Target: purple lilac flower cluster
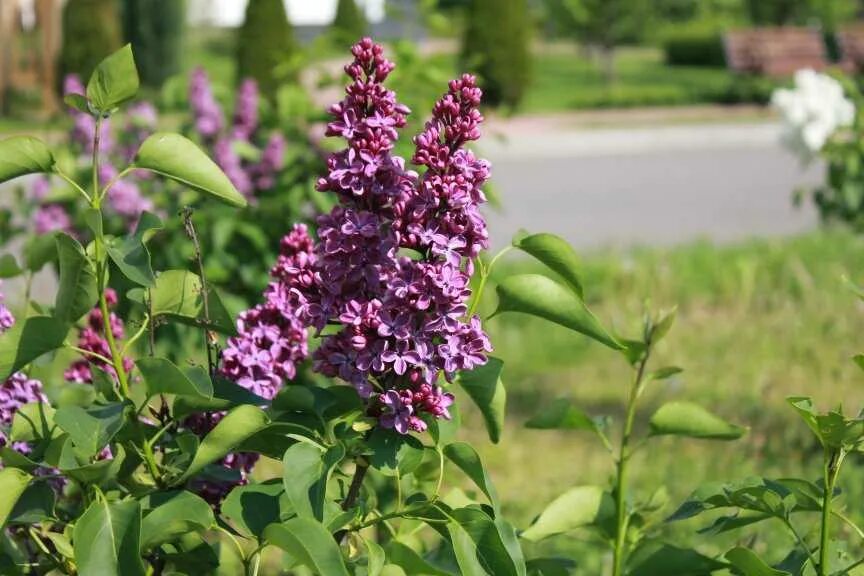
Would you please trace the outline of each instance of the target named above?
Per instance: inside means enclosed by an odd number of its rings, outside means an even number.
[[[222,355],[221,374],[266,399],[274,398],[284,381],[293,379],[296,374],[296,365],[308,356],[308,350],[306,329],[298,315],[302,296],[297,288],[311,286],[313,280],[312,267],[315,261],[314,244],[305,225],[298,224],[281,240],[280,255],[271,272],[272,281],[264,293],[265,301],[240,315],[237,324],[238,336],[230,338]]]
[[[107,341],[104,335],[104,323],[102,311],[97,307],[88,313],[86,326],[80,330],[77,347],[107,358],[111,358],[111,352]],[[116,373],[113,366],[94,356],[88,355],[72,363],[64,372],[64,377],[67,381],[93,384],[93,377],[92,368],[95,367],[104,371],[116,378]],[[115,339],[119,340],[124,337],[124,324],[122,320],[109,310],[109,325]],[[109,307],[116,307],[117,299],[116,291],[109,288],[105,294]],[[133,368],[133,360],[129,358],[123,358],[124,368],[127,373]]]
[[[265,301],[241,314],[237,322],[238,335],[229,339],[221,357],[220,374],[265,399],[273,399],[285,381],[293,379],[296,374],[296,365],[308,356],[307,331],[297,315],[300,295],[295,286],[312,285],[311,267],[314,262],[314,244],[305,225],[298,224],[281,240],[280,255],[271,272],[272,281],[264,293]],[[231,453],[220,462],[221,466],[238,474],[238,478],[232,481],[211,479],[200,481],[197,487],[204,498],[216,507],[233,486],[247,483],[249,473],[257,460],[257,454]],[[208,412],[191,416],[184,422],[187,428],[198,435],[205,436],[224,416],[225,412]]]
[[[472,261],[488,243],[485,223],[477,207],[486,200],[480,189],[489,176],[489,165],[463,147],[479,137],[481,91],[471,75],[450,82],[448,93],[439,100],[425,129],[416,139],[415,163],[427,169],[422,177],[405,168],[404,160],[392,154],[394,143],[409,111],[383,83],[395,66],[383,56],[383,48],[366,37],[351,49],[356,60],[344,69],[351,79],[344,100],[329,109],[334,120],[327,126],[327,135],[344,137],[348,147],[328,158],[329,174],[318,182],[318,190],[336,192],[341,204],[319,219],[319,242],[313,267],[315,280],[308,286],[297,286],[303,318],[320,332],[329,323],[343,326],[338,333],[326,336],[313,356],[315,369],[327,376],[338,377],[354,385],[382,426],[403,433],[426,430],[426,418],[449,418],[448,409],[454,398],[438,384],[441,373],[449,381],[456,372],[484,364],[491,346],[478,317],[466,318]],[[416,252],[415,259],[405,254],[404,248]]]
[[[239,88],[231,126],[226,129],[223,110],[215,98],[206,72],[199,67],[192,74],[189,87],[189,100],[193,115],[193,127],[203,142],[211,151],[216,161],[239,191],[252,201],[260,192],[273,189],[276,185],[276,177],[283,168],[286,143],[283,136],[277,133],[272,134],[265,143],[259,157],[254,159],[243,157],[237,152],[238,145],[255,145],[259,130],[259,93],[257,83],[252,79],[244,79]]]
[[[28,376],[22,372],[16,372],[0,384],[0,447],[6,446],[8,442],[6,431],[11,424],[15,413],[23,406],[30,403],[39,402],[47,403],[48,401],[43,391],[41,382]],[[0,334],[11,328],[15,323],[15,319],[11,312],[4,304],[4,296],[0,292]],[[30,454],[31,448],[27,443],[21,442],[14,442],[11,447],[24,454]],[[0,468],[2,468],[2,461],[0,461]]]

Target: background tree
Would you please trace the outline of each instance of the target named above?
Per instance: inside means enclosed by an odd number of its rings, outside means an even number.
[[[185,16],[185,0],[123,0],[123,29],[126,40],[132,44],[135,53],[141,79],[144,84],[158,88],[169,77],[180,71],[180,57]]]
[[[75,73],[84,78],[89,77],[95,67],[103,58],[121,46],[122,38],[119,22],[119,12],[116,0],[69,0],[64,8],[62,19],[63,38],[59,64],[60,80],[68,74]]]
[[[651,15],[651,6],[648,0],[563,0],[572,17],[567,21],[572,24],[572,34],[577,41],[599,51],[605,75],[608,83],[614,82],[615,76],[615,51],[622,45],[638,42],[643,36]]]
[[[244,23],[239,31],[237,39],[237,72],[238,82],[247,77],[254,78],[258,83],[261,93],[273,101],[279,85],[286,77],[295,45],[292,27],[288,19],[282,0],[250,0],[246,9]]]
[[[526,0],[473,0],[467,10],[467,23],[465,29],[462,53],[463,65],[477,74],[481,81],[487,104],[515,107],[520,103],[530,78],[530,40],[532,23]]]
[[[331,34],[336,42],[349,44],[355,42],[367,33],[368,25],[363,11],[359,8],[354,0],[339,0],[335,16],[331,28]]]

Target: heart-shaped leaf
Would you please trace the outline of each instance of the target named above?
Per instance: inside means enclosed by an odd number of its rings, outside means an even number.
[[[533,315],[561,325],[583,334],[615,350],[621,350],[625,347],[604,328],[577,294],[548,277],[534,274],[510,276],[497,286],[499,302],[495,315],[506,312],[518,312]]]
[[[740,547],[736,547],[726,553],[725,558],[740,571],[743,576],[792,576],[789,572],[772,568],[768,564],[752,551],[746,548]]]
[[[56,318],[45,316],[32,316],[15,324],[12,328],[0,335],[0,381],[4,381],[12,374],[42,355],[62,347],[69,329],[67,324]]]
[[[86,408],[73,405],[59,408],[54,415],[54,421],[63,431],[67,433],[77,449],[81,450],[85,455],[93,455],[106,446],[122,427],[124,423],[126,405],[122,403],[114,403],[109,405]]]
[[[651,434],[655,436],[670,435],[701,439],[722,440],[735,440],[747,433],[745,428],[729,423],[709,412],[701,406],[687,402],[670,402],[660,407],[650,419]]]
[[[269,424],[269,418],[260,408],[248,405],[241,405],[230,411],[203,439],[188,468],[176,483],[182,483],[191,478],[199,472],[206,466],[222,458],[249,437]]]
[[[0,530],[4,527],[17,502],[24,492],[33,476],[17,468],[4,468],[0,470],[0,494],[4,494],[0,501]]]
[[[264,532],[264,538],[267,542],[280,548],[287,552],[296,560],[318,574],[330,576],[349,576],[340,548],[333,537],[322,524],[312,519],[303,517],[297,517],[280,524],[273,524],[267,527]]]
[[[583,298],[583,289],[579,274],[580,265],[578,256],[572,246],[559,236],[547,232],[514,238],[513,245],[536,258],[562,277],[579,298]]]
[[[559,496],[548,505],[530,527],[521,534],[522,538],[536,542],[555,535],[567,533],[579,528],[602,525],[605,520],[614,517],[615,504],[610,494],[598,486],[582,486],[571,489]]]
[[[498,496],[491,479],[488,474],[477,452],[470,444],[463,442],[456,442],[446,446],[443,451],[444,455],[467,475],[481,491],[485,494],[496,513],[499,509]]]
[[[54,315],[58,319],[68,324],[72,324],[90,311],[96,304],[98,300],[98,292],[96,272],[92,263],[86,255],[83,248],[77,240],[65,234],[58,234],[56,238],[60,273],[58,293],[56,297]]]
[[[197,190],[210,195],[224,202],[237,207],[245,207],[247,202],[216,163],[212,160],[192,141],[178,134],[164,133],[155,133],[146,139],[139,149],[134,162],[136,167],[154,172]]]
[[[0,140],[0,183],[28,174],[39,173],[48,173],[52,171],[55,161],[53,155],[44,142],[36,138],[28,136],[15,136]]]
[[[274,523],[278,523],[287,517],[293,510],[284,490],[283,482],[277,478],[266,482],[238,486],[231,490],[221,505],[221,513],[232,522],[235,527],[248,537],[255,538],[260,537],[267,526]]]
[[[134,500],[110,503],[101,498],[91,504],[75,524],[73,535],[74,555],[79,575],[84,576],[139,576],[145,574],[140,555],[141,511],[138,502]]]
[[[460,372],[458,382],[478,407],[483,417],[490,440],[495,444],[499,442],[503,428],[506,411],[506,390],[501,379],[504,362],[494,357],[489,357],[485,365],[479,366],[470,371]]]
[[[191,532],[204,532],[211,528],[215,521],[212,509],[208,503],[200,497],[187,491],[157,492],[143,498],[141,504],[144,510],[144,515],[141,528],[141,550],[147,550],[166,542],[172,541]]]
[[[309,442],[299,442],[287,449],[283,458],[283,485],[287,496],[298,516],[323,521],[327,484],[334,468],[345,456],[345,449],[340,443],[324,451]]]
[[[95,69],[88,83],[86,90],[86,96],[93,108],[102,113],[109,113],[119,105],[132,99],[137,93],[139,86],[139,79],[131,45],[127,45],[105,58]]]
[[[106,249],[111,259],[128,279],[142,286],[153,286],[155,282],[155,277],[151,267],[151,258],[145,243],[151,232],[162,228],[162,223],[159,217],[148,212],[142,212],[134,232],[128,236],[109,238],[106,244]]]
[[[136,366],[140,372],[145,383],[148,397],[160,394],[169,394],[200,397],[208,399],[213,399],[213,385],[206,370],[200,367],[190,367],[185,373],[167,358],[147,357],[136,360]]]

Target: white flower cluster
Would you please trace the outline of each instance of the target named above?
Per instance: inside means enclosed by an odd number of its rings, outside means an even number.
[[[804,161],[810,161],[820,152],[828,140],[839,128],[852,125],[855,115],[855,106],[844,94],[843,86],[836,80],[827,75],[818,73],[812,70],[799,70],[795,75],[793,89],[777,89],[772,96],[772,105],[781,114],[784,126],[783,133],[783,143]]]

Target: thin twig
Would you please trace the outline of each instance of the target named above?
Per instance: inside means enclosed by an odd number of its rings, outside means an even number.
[[[194,250],[194,257],[197,264],[201,285],[202,298],[204,318],[207,326],[204,327],[206,352],[209,372],[212,378],[215,374],[218,354],[216,347],[218,341],[215,334],[207,327],[211,324],[210,320],[209,299],[209,291],[206,280],[201,249],[199,239],[192,221],[193,209],[187,205],[182,211],[184,226],[187,235],[193,244]]]

